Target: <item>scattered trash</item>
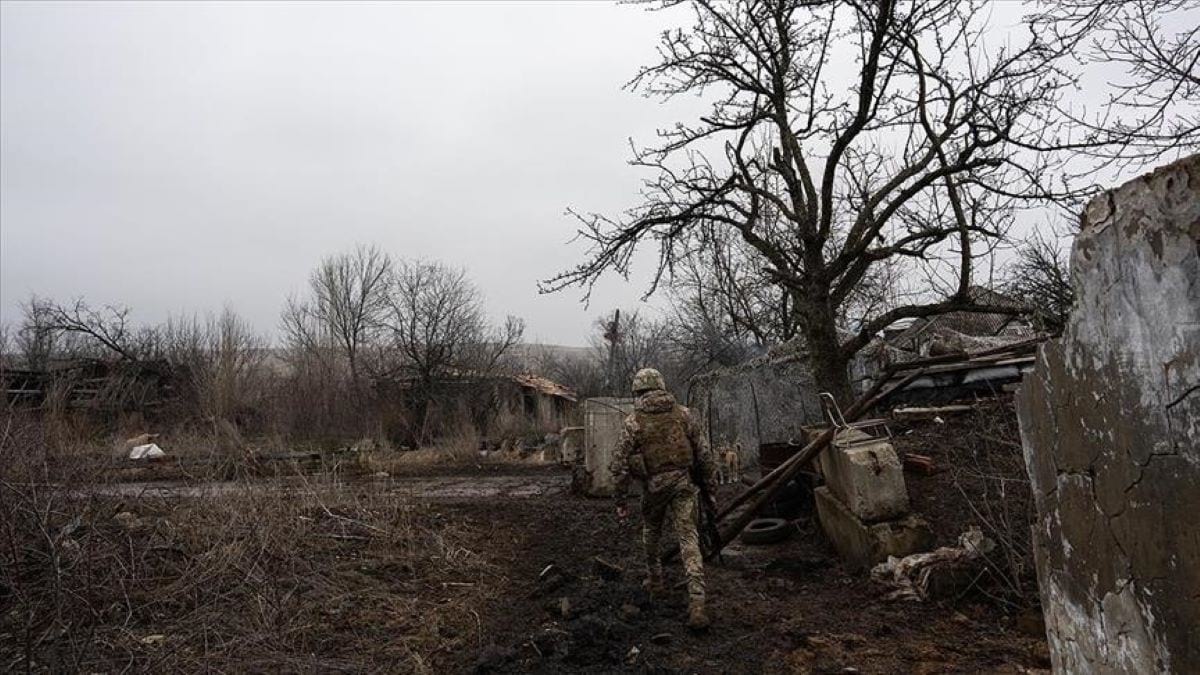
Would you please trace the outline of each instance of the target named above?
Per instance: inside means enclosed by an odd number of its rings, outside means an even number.
[[[957,547],[942,547],[928,553],[918,553],[901,558],[891,557],[885,562],[874,567],[871,572],[872,579],[895,589],[888,595],[889,599],[909,599],[923,601],[931,598],[944,597],[960,592],[977,578],[984,557],[996,548],[995,542],[984,536],[978,527],[973,526],[959,536]]]
[[[149,444],[138,445],[131,448],[128,456],[130,460],[137,460],[158,458],[165,456],[165,452],[155,443],[147,443]]]
[[[750,522],[741,534],[741,539],[744,543],[754,545],[762,545],[780,542],[789,537],[793,528],[787,520],[776,518],[760,518]]]
[[[620,578],[624,572],[624,568],[614,563],[608,561],[596,555],[593,559],[594,570],[599,577],[606,580],[615,580]]]
[[[940,471],[931,457],[924,455],[912,453],[907,453],[902,460],[905,469],[915,473],[926,475],[930,475]]]

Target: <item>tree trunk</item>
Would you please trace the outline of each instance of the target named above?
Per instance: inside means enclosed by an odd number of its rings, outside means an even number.
[[[827,295],[817,292],[815,298],[805,298],[801,330],[805,339],[813,375],[819,391],[831,393],[840,406],[847,406],[853,401],[848,373],[848,361],[842,353],[836,323],[836,315],[830,306]]]

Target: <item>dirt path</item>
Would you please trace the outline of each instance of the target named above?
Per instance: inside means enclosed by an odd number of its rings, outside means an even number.
[[[469,556],[485,574],[424,585],[418,593],[400,583],[391,602],[420,602],[432,607],[452,607],[469,618],[469,631],[448,634],[431,660],[437,672],[552,673],[721,673],[740,672],[795,673],[1033,673],[1048,667],[1048,652],[1036,625],[1009,616],[981,595],[939,603],[893,602],[862,573],[846,570],[824,541],[811,519],[800,518],[791,540],[774,546],[748,547],[735,543],[707,572],[713,628],[705,635],[693,635],[682,626],[686,598],[680,589],[664,602],[651,604],[640,590],[641,562],[637,518],[618,523],[610,500],[586,499],[569,493],[569,476],[559,468],[499,464],[451,468],[430,466],[401,475],[355,478],[349,484],[301,478],[250,483],[253,491],[330,490],[362,489],[428,505],[420,511],[432,527],[453,527],[455,556]],[[247,483],[214,483],[198,486],[164,483],[97,486],[120,497],[192,497],[246,488]],[[625,569],[623,573],[605,576],[594,562],[597,555]],[[431,608],[426,628],[446,631]],[[667,568],[671,584],[680,581],[678,566]],[[730,499],[738,488],[726,486],[721,498]]]
[[[889,601],[864,575],[846,571],[808,520],[800,520],[791,541],[770,547],[733,547],[722,564],[711,565],[707,575],[714,625],[706,635],[690,635],[682,626],[685,597],[681,589],[667,602],[652,606],[640,591],[640,559],[635,522],[617,523],[609,501],[582,499],[561,490],[511,492],[491,497],[439,501],[439,510],[480,534],[476,547],[498,570],[496,598],[480,611],[483,639],[478,649],[453,655],[448,665],[460,672],[794,672],[933,673],[956,672],[1018,673],[1036,671],[1049,665],[1044,640],[1017,629],[1019,622],[977,598],[944,604]],[[593,560],[598,555],[628,570],[617,578],[603,579]],[[562,571],[538,579],[549,564]],[[668,573],[678,582],[678,567]]]

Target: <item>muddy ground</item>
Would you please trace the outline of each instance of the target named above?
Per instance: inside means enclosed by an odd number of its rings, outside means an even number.
[[[254,670],[263,672],[696,673],[1012,673],[1041,671],[1049,666],[1028,549],[1028,495],[1009,403],[996,401],[957,419],[893,425],[897,451],[931,457],[936,472],[906,474],[912,504],[932,525],[940,545],[951,544],[963,529],[974,524],[1001,541],[1001,572],[1011,567],[1016,589],[986,580],[949,599],[926,603],[888,600],[889,591],[843,565],[823,538],[810,512],[801,510],[789,540],[770,546],[731,545],[707,570],[712,629],[697,636],[684,629],[685,591],[652,605],[642,592],[638,516],[619,523],[611,501],[574,496],[566,468],[505,461],[393,466],[391,471],[341,471],[229,480],[96,483],[59,491],[30,488],[5,496],[7,540],[15,543],[0,569],[0,670],[195,672]],[[723,486],[719,501],[730,500],[742,486]],[[681,579],[676,565],[668,570],[672,584]]]
[[[652,605],[640,590],[640,549],[637,544],[637,518],[618,523],[611,502],[572,496],[565,488],[489,499],[437,498],[437,510],[478,537],[473,550],[483,552],[496,571],[496,578],[481,581],[496,587],[481,609],[479,647],[447,655],[443,666],[456,672],[700,672],[860,672],[864,673],[1029,672],[1049,667],[1045,642],[1033,621],[976,594],[940,603],[885,600],[886,591],[843,567],[808,516],[797,520],[795,534],[786,543],[759,547],[733,546],[722,562],[709,565],[708,584],[713,627],[704,635],[690,634],[681,624],[686,601],[682,588],[664,603]],[[626,569],[614,577],[594,562],[597,555]],[[730,498],[738,489],[727,485],[723,497]],[[670,572],[677,583],[680,579],[677,565]],[[549,564],[557,569],[540,577]]]

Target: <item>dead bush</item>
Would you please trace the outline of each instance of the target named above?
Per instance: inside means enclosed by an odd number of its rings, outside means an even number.
[[[85,475],[62,470],[51,482],[45,463],[28,450],[40,442],[35,428],[6,425],[0,438],[0,658],[3,670],[86,671],[359,671],[380,669],[431,672],[448,650],[479,646],[478,621],[472,609],[487,588],[473,581],[488,576],[487,564],[464,545],[465,533],[433,512],[368,485],[353,488],[325,479],[303,480],[283,488],[237,482],[202,488],[185,488],[173,497],[150,498],[131,490],[90,486]]]
[[[912,423],[911,433],[902,433],[896,437],[897,450],[931,456],[939,472],[929,476],[910,474],[906,477],[915,510],[929,520],[942,545],[949,545],[970,526],[975,525],[997,543],[997,549],[987,558],[988,570],[971,589],[989,595],[1000,604],[1015,610],[1039,604],[1030,530],[1033,520],[1033,501],[1020,443],[1017,421],[1010,396],[999,399],[977,401],[970,413],[947,418],[944,423],[929,421]]]

